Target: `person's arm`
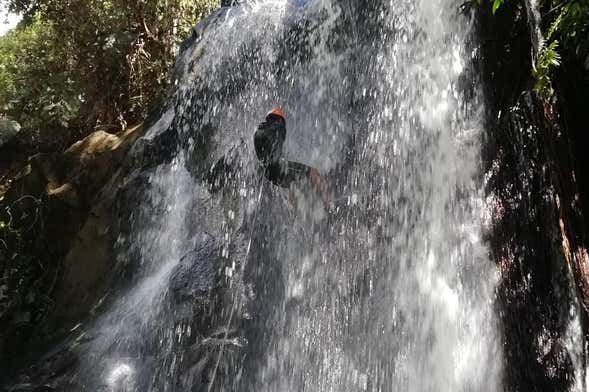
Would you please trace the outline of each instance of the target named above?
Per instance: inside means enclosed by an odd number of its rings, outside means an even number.
[[[311,167],[309,170],[309,178],[314,189],[320,197],[323,203],[325,210],[328,211],[330,210],[330,202],[329,197],[326,191],[325,182],[317,169]]]

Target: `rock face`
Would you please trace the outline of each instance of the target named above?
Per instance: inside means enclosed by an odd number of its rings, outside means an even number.
[[[210,237],[206,242],[190,252],[182,258],[170,277],[170,286],[175,297],[178,300],[190,299],[200,295],[205,295],[216,286],[215,267],[217,263],[214,262],[220,252],[220,248],[215,242],[214,238]]]
[[[4,290],[0,299],[0,362],[4,368],[17,352],[21,355],[31,348],[61,333],[57,328],[67,329],[88,315],[101,295],[113,264],[112,248],[116,238],[115,197],[121,181],[123,163],[132,144],[144,131],[140,125],[115,135],[99,131],[74,144],[63,153],[39,154],[30,158],[16,175],[6,179],[0,197],[1,220],[4,224],[2,258],[2,286]]]
[[[586,143],[586,114],[578,110],[582,96],[577,89],[571,89],[571,84],[581,83],[588,78],[581,73],[557,74],[553,81],[557,94],[550,100],[542,99],[532,90],[534,82],[531,76],[533,38],[524,5],[508,2],[494,17],[488,9],[481,9],[479,17],[482,40],[483,72],[489,109],[487,120],[488,135],[485,150],[487,165],[487,191],[492,224],[490,239],[493,257],[502,275],[498,298],[503,333],[506,367],[505,381],[507,390],[568,390],[577,378],[575,361],[586,355],[582,347],[588,343],[588,294],[586,216],[582,215],[588,196],[583,189],[589,178],[583,147]],[[571,345],[569,332],[579,330],[581,340]],[[568,68],[571,63],[564,62],[563,67]]]

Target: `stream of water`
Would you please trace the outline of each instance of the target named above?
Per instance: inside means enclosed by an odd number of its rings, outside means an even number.
[[[209,22],[196,28],[197,38],[187,43],[178,60],[174,98],[166,114],[148,132],[147,139],[172,126],[180,136],[178,153],[172,161],[153,170],[145,177],[146,189],[132,215],[130,231],[117,242],[121,261],[133,263],[137,271],[128,289],[93,326],[95,336],[82,361],[80,373],[85,390],[132,391],[501,391],[502,355],[493,296],[498,277],[482,237],[486,222],[480,156],[484,109],[476,76],[469,67],[473,54],[471,23],[452,0],[338,1],[325,0],[305,1],[268,0],[251,2],[218,12]],[[287,115],[286,157],[317,167],[324,175],[337,210],[328,215],[305,185],[294,191],[298,206],[291,205],[288,190],[278,189],[262,179],[253,151],[252,134],[266,112],[279,105]],[[201,299],[175,300],[174,278],[185,273]],[[225,156],[221,190],[214,192],[203,183],[209,168]],[[213,314],[199,314],[197,303],[207,303]],[[217,293],[213,300],[201,293],[214,286]]]

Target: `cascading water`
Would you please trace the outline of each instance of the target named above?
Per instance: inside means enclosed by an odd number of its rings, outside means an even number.
[[[140,201],[130,215],[128,230],[118,239],[119,264],[137,271],[126,282],[129,286],[87,332],[92,340],[84,346],[78,375],[70,381],[78,388],[91,391],[364,391],[501,391],[501,352],[493,302],[497,276],[482,239],[484,211],[479,155],[483,112],[474,77],[468,72],[470,24],[451,0],[344,1],[265,1],[248,3],[221,11],[198,28],[177,61],[174,99],[167,112],[148,132],[147,141],[170,129],[178,135],[178,151],[173,160],[141,176]],[[289,191],[278,189],[263,180],[252,147],[252,133],[267,111],[277,105],[287,113],[286,157],[317,167],[325,175],[336,210],[328,215],[304,185],[296,191],[296,207],[289,202]]]

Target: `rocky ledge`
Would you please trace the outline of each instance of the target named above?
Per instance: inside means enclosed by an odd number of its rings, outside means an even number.
[[[113,206],[118,188],[123,177],[123,163],[135,140],[143,134],[143,126],[136,126],[116,134],[98,131],[77,142],[61,153],[43,153],[32,156],[25,161],[13,162],[1,172],[0,183],[0,367],[4,369],[16,368],[19,364],[16,358],[26,359],[27,355],[37,355],[33,350],[42,350],[51,341],[61,335],[79,321],[88,316],[104,291],[109,270],[113,265],[112,249],[117,222]]]

